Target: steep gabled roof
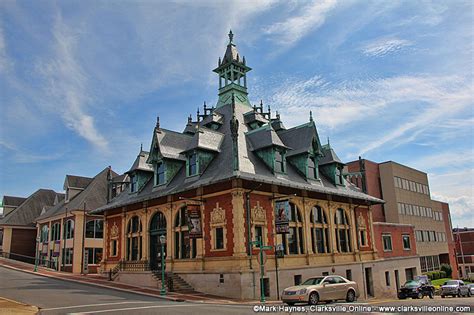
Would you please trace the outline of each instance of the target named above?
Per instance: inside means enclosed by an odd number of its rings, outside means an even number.
[[[319,146],[319,141],[317,131],[314,122],[310,122],[305,124],[285,130],[281,130],[277,132],[278,135],[287,146],[291,146],[292,149],[287,152],[287,157],[294,156],[303,153],[308,153],[312,151],[313,147],[313,141],[318,141]]]
[[[27,200],[27,198],[14,196],[4,196],[3,198],[2,205],[5,206],[9,206],[16,207],[20,206],[23,202]]]
[[[88,212],[98,208],[107,204],[108,182],[108,178],[109,166],[95,176],[86,188],[76,195],[68,202],[63,201],[49,209],[43,214],[36,219],[36,221],[43,220],[50,217],[64,213],[67,211],[84,209]],[[112,178],[118,176],[114,171],[110,170]]]
[[[126,172],[127,174],[137,170],[145,171],[149,172],[153,172],[153,168],[152,165],[148,164],[147,161],[149,156],[149,152],[141,150],[130,169]]]
[[[155,129],[154,140],[152,144],[152,151],[154,143],[156,143],[161,154],[165,158],[180,160],[186,161],[186,156],[182,154],[187,148],[193,136],[191,135],[181,133],[161,128],[159,129]]]
[[[335,152],[330,146],[326,145],[325,144],[322,148],[323,158],[320,160],[319,165],[324,165],[332,163],[335,163],[344,164],[339,158]]]
[[[204,127],[199,127],[189,143],[186,149],[182,153],[192,150],[197,149],[202,149],[216,152],[220,152],[220,146],[224,137],[224,134]]]
[[[84,189],[92,180],[92,178],[88,177],[79,176],[73,175],[66,175],[66,176],[63,189],[66,190],[67,188],[68,187]]]
[[[272,125],[267,124],[257,129],[247,132],[246,136],[249,141],[251,145],[251,150],[254,151],[273,146],[290,149],[285,145],[275,131],[271,126]]]
[[[30,226],[34,226],[35,219],[41,214],[43,207],[52,206],[54,203],[57,194],[55,191],[46,189],[39,189],[34,193],[27,198],[21,205],[8,214],[0,221],[0,225]]]

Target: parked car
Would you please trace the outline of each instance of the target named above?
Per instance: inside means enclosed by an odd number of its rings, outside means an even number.
[[[432,300],[434,298],[434,294],[435,290],[433,285],[431,283],[427,278],[415,277],[415,279],[407,281],[400,289],[398,293],[398,299],[405,299],[409,297],[416,299],[421,299],[425,296],[429,296]]]
[[[441,287],[441,297],[443,298],[446,296],[451,295],[452,297],[471,296],[471,293],[467,285],[461,280],[449,280],[444,283]]]
[[[310,278],[300,285],[290,287],[285,289],[282,294],[282,301],[289,305],[293,305],[296,303],[307,303],[314,305],[321,301],[345,300],[348,302],[354,302],[359,296],[359,292],[357,283],[349,280],[341,276],[335,275],[331,275],[332,276],[316,277]]]
[[[474,295],[474,283],[468,285],[469,291],[469,292],[471,296]]]

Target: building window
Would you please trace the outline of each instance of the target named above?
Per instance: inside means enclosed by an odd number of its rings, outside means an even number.
[[[136,261],[141,259],[142,255],[142,226],[141,221],[139,217],[135,215],[129,220],[127,228],[127,252],[126,257],[128,261]]]
[[[289,255],[304,254],[303,231],[303,222],[301,214],[298,208],[292,203],[290,202],[289,233],[283,234],[283,244],[285,248],[285,254]]]
[[[277,149],[276,148],[274,152],[275,156],[275,172],[281,173],[285,173],[285,162],[284,151]]]
[[[224,249],[224,230],[222,227],[219,227],[215,228],[215,249]]]
[[[337,248],[338,251],[343,253],[347,252],[351,252],[350,231],[350,226],[348,218],[345,211],[339,207],[336,211],[334,218],[335,228],[335,232]]]
[[[330,253],[329,240],[329,227],[327,218],[326,214],[320,206],[316,206],[312,208],[310,219],[311,238],[312,242],[312,247],[313,253]]]
[[[111,241],[110,246],[110,256],[114,257],[118,255],[118,253],[117,240],[115,239]]]
[[[385,234],[383,235],[382,236],[383,246],[383,250],[386,251],[392,251],[392,242],[391,235],[389,234]]]
[[[73,262],[73,248],[67,248],[62,250],[63,254],[62,257],[64,266],[65,265],[71,265]]]
[[[389,271],[386,271],[385,274],[385,278],[386,286],[390,286],[390,275]]]
[[[301,284],[302,280],[302,275],[294,275],[294,285],[296,286]]]
[[[45,225],[41,228],[41,232],[40,241],[43,243],[47,243],[49,240],[49,229],[47,225]]]
[[[64,238],[66,239],[70,239],[74,237],[74,220],[69,219],[65,222],[64,227]]]
[[[314,179],[318,179],[319,177],[317,165],[315,161],[315,158],[311,156],[309,156],[307,161],[308,165],[308,178]]]
[[[138,189],[138,180],[137,175],[131,175],[130,178],[130,189],[132,193],[137,191]]]
[[[189,228],[187,214],[187,207],[182,207],[177,213],[175,220],[174,230],[175,240],[175,259],[184,259],[195,258],[197,254],[196,248],[197,248],[196,242],[195,238],[191,239],[189,236]]]
[[[102,248],[86,248],[86,250],[88,253],[88,264],[92,264],[96,265],[101,263],[100,262],[102,261]]]
[[[198,175],[197,155],[196,153],[192,153],[188,158],[188,176]]]
[[[346,279],[349,279],[347,280],[352,281],[352,271],[351,269],[347,269],[346,272]]]
[[[254,227],[254,231],[255,239],[256,241],[260,240],[262,243],[262,245],[265,245],[264,231],[264,227],[260,225],[255,225]]]
[[[364,229],[360,229],[359,232],[360,247],[364,247],[368,246],[367,235],[367,231]]]
[[[335,183],[338,185],[343,185],[343,181],[342,168],[338,167],[336,167],[335,172]]]
[[[155,171],[155,185],[161,185],[166,183],[166,166],[164,162],[160,162],[156,164]]]
[[[410,250],[411,248],[410,240],[410,236],[408,235],[402,235],[403,246],[404,250]]]
[[[60,223],[55,223],[52,225],[51,234],[51,241],[59,241],[60,239],[60,232],[61,228]]]
[[[93,219],[95,220],[91,220],[86,223],[86,238],[94,238],[98,239],[103,238],[103,220],[101,219]]]

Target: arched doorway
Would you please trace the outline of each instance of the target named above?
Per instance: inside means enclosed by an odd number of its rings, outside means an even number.
[[[158,211],[153,216],[150,225],[150,240],[149,244],[150,248],[149,247],[150,259],[150,266],[151,270],[157,270],[161,269],[161,250],[160,235],[166,235],[166,218],[162,212]],[[166,258],[166,243],[164,246],[164,255]]]

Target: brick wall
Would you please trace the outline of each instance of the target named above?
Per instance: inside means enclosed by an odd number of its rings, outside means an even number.
[[[205,255],[209,257],[216,257],[231,256],[233,253],[234,244],[233,235],[232,225],[233,215],[232,211],[233,207],[232,202],[232,195],[228,193],[218,196],[206,198],[206,202],[204,204],[204,210],[205,214],[204,223],[204,235],[211,236],[210,217],[211,213],[216,206],[216,203],[218,203],[220,208],[224,209],[225,213],[226,221],[226,237],[227,241],[225,250],[211,251],[211,238],[206,236],[205,241]]]
[[[406,257],[416,255],[416,244],[413,226],[409,225],[396,224],[384,223],[377,223],[373,225],[374,230],[375,242],[376,248],[380,257],[388,258],[395,257]],[[384,251],[383,245],[382,234],[390,234],[392,239],[392,251]],[[411,249],[406,251],[403,247],[402,235],[406,234],[410,235],[410,241]]]
[[[123,236],[121,235],[122,233],[122,218],[121,216],[111,217],[107,217],[107,222],[105,226],[107,227],[107,239],[105,243],[106,248],[105,251],[105,258],[106,260],[111,262],[118,261],[122,258],[121,247],[121,243]],[[112,238],[111,236],[112,232],[112,228],[114,227],[114,223],[117,226],[118,230],[118,237],[116,238],[117,242],[117,255],[112,257],[111,256],[111,244]]]
[[[450,215],[449,204],[440,201],[442,211],[443,219],[445,225],[446,237],[448,245],[448,255],[449,261],[441,261],[441,263],[447,263],[451,265],[453,271],[452,278],[459,278],[459,272],[458,265],[456,259],[456,244],[455,240],[453,236]],[[474,255],[474,243],[470,243],[472,244],[472,252]],[[472,239],[474,242],[474,233],[472,233]]]

